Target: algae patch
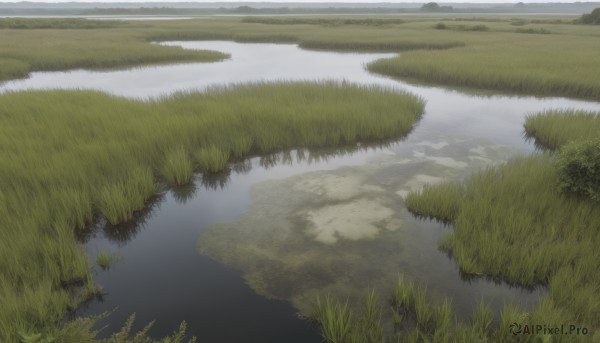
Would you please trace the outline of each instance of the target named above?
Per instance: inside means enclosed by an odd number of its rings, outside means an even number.
[[[453,291],[450,279],[459,279],[457,271],[444,265],[447,258],[437,250],[436,242],[443,229],[435,223],[418,221],[404,207],[402,195],[425,184],[459,179],[488,164],[487,161],[499,162],[510,154],[507,150],[490,144],[483,140],[455,138],[433,143],[429,142],[403,143],[391,150],[375,155],[364,165],[306,173],[283,179],[266,181],[253,185],[250,191],[251,203],[247,211],[234,222],[209,226],[202,230],[198,243],[199,252],[243,272],[246,282],[259,294],[268,297],[288,300],[303,313],[308,313],[316,296],[328,293],[351,300],[363,298],[365,289],[373,288],[382,294],[387,294],[399,271],[409,277]],[[472,160],[471,154],[482,158]],[[448,156],[442,160],[436,156]]]
[[[334,244],[340,239],[358,240],[366,238],[375,238],[381,229],[395,230],[402,223],[398,220],[392,220],[394,214],[394,210],[381,204],[377,201],[372,201],[365,199],[359,199],[346,203],[338,204],[307,212],[306,217],[310,224],[306,232],[316,240],[323,243],[330,244]]]

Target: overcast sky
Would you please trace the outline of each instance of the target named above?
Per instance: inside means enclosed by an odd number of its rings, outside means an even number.
[[[374,3],[391,3],[395,4],[410,3],[423,3],[432,1],[440,3],[448,2],[457,3],[516,3],[520,2],[529,3],[546,3],[550,2],[565,3],[572,3],[578,0],[410,0],[406,1],[398,0],[385,1],[379,0],[329,0],[325,1],[321,0],[301,0],[285,1],[287,0],[276,1],[272,1],[261,1],[263,2],[292,3],[296,3],[300,2],[305,3]],[[100,3],[123,2],[161,2],[165,3],[172,2],[192,2],[203,3],[226,2],[246,2],[251,3],[260,1],[238,0],[225,0],[221,1],[207,0],[152,0],[145,1],[135,0],[71,0],[67,1],[61,0],[28,0],[31,2],[44,2],[48,3],[71,2],[91,2]],[[0,0],[0,3],[15,2],[20,2],[14,0],[10,1]],[[592,2],[596,2],[599,0],[593,0]],[[584,3],[589,1],[580,1]]]
[[[103,3],[122,2],[127,2],[131,3],[140,2],[159,2],[163,3],[176,2],[192,2],[203,3],[226,2],[247,2],[249,3],[258,2],[296,3],[300,2],[309,3],[313,3],[317,2],[326,3],[390,3],[394,4],[411,3],[423,3],[432,1],[442,3],[446,2],[459,3],[519,3],[517,2],[532,3],[557,2],[561,3],[584,2],[598,2],[599,0],[586,1],[574,0],[387,0],[330,0],[296,0],[290,1],[282,0],[280,1],[274,0],[263,1],[249,0],[181,0],[27,0],[30,2],[44,2],[48,3],[71,2],[99,2]],[[20,0],[0,0],[0,3],[15,2],[20,2]]]

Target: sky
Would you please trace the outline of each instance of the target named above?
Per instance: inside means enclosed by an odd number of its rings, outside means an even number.
[[[219,2],[254,3],[258,2],[297,3],[391,3],[395,4],[410,3],[423,3],[432,1],[440,3],[516,3],[520,2],[529,3],[563,3],[586,2],[598,2],[599,0],[593,0],[589,1],[583,0],[386,0],[301,0],[269,0],[265,1],[249,0],[28,0],[28,2],[61,3],[61,2],[106,3],[125,2],[129,3],[142,2],[159,2],[163,3],[178,2],[210,3]],[[20,0],[0,0],[0,3],[9,3],[20,2]]]

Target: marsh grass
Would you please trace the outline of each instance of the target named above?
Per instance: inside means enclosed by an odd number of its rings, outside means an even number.
[[[330,295],[326,295],[322,302],[320,296],[316,299],[311,317],[320,327],[324,342],[329,343],[371,343],[384,342],[383,332],[382,311],[381,305],[377,296],[374,290],[369,290],[361,307],[353,310],[349,305],[347,301],[343,303],[333,299]]]
[[[172,46],[164,46],[148,43],[169,40],[232,40],[242,42],[298,43],[302,48],[322,50],[407,52],[400,58],[377,61],[369,66],[370,71],[391,76],[462,87],[474,87],[530,94],[557,95],[600,100],[600,81],[593,76],[600,73],[600,58],[596,48],[594,27],[567,24],[561,19],[526,19],[526,24],[544,24],[545,28],[529,27],[522,32],[535,34],[515,34],[514,18],[455,18],[454,21],[470,21],[469,25],[445,23],[446,29],[440,30],[431,29],[438,19],[426,17],[402,18],[404,23],[395,22],[394,18],[254,18],[220,18],[212,20],[192,20],[137,22],[98,24],[109,26],[92,29],[84,28],[87,22],[24,20],[26,28],[52,25],[70,29],[3,29],[6,34],[0,35],[0,60],[20,62],[0,63],[0,77],[7,79],[22,77],[30,70],[62,70],[76,68],[109,68],[161,63],[204,61],[216,61],[229,57],[223,53],[187,50]],[[543,34],[545,29],[557,34]]]
[[[222,170],[226,167],[229,160],[229,153],[215,146],[211,146],[206,148],[202,148],[198,150],[195,156],[198,165],[200,169],[204,171],[213,173],[218,172]],[[234,148],[237,156],[243,156],[244,153],[248,153],[250,150],[251,144],[248,146],[247,151],[245,146],[239,147],[244,143],[241,143]]]
[[[446,342],[461,343],[484,342],[509,342],[515,337],[508,329],[511,323],[530,323],[530,316],[512,304],[506,304],[501,311],[499,325],[495,327],[490,307],[481,301],[475,309],[469,322],[458,320],[453,310],[451,300],[446,297],[434,304],[425,287],[417,286],[411,281],[406,281],[400,274],[397,285],[393,288],[391,302],[393,311],[384,311],[374,291],[368,291],[363,302],[354,306],[326,296],[324,301],[317,297],[313,310],[312,318],[319,326],[326,343],[340,342],[359,343],[426,342]],[[393,333],[382,328],[390,321],[384,314],[391,315],[393,324],[398,324],[394,318],[400,310],[406,317],[400,325],[394,325]]]
[[[454,323],[454,314],[452,306],[452,301],[448,298],[444,298],[443,302],[433,308],[433,314],[432,319],[436,334],[439,332],[446,334],[450,332],[451,325]]]
[[[4,26],[3,33],[0,37],[0,61],[16,60],[20,63],[0,63],[0,81],[26,76],[29,71],[65,70],[79,68],[97,69],[138,66],[150,64],[182,62],[215,62],[229,57],[229,55],[212,51],[188,50],[173,46],[165,46],[151,43],[169,40],[230,40],[245,42],[299,43],[304,47],[314,49],[380,51],[404,51],[412,49],[442,49],[465,45],[458,40],[441,37],[431,37],[417,30],[410,30],[405,34],[398,35],[397,28],[402,20],[391,18],[296,18],[285,19],[265,18],[246,19],[241,18],[220,18],[212,20],[195,20],[120,22],[73,19],[10,19],[0,20],[0,25]],[[284,20],[274,31],[273,25],[266,25],[255,21],[268,22]],[[316,20],[320,25],[294,24],[295,20],[305,21]]]
[[[435,29],[440,30],[446,30],[465,31],[488,31],[491,29],[487,26],[482,24],[470,25],[449,25],[442,23],[437,23],[434,27]]]
[[[178,147],[167,153],[163,168],[162,169],[162,176],[171,184],[179,186],[189,183],[193,177],[194,167],[193,163],[188,153],[183,147]]]
[[[248,23],[254,23],[274,25],[297,25],[301,24],[310,25],[336,26],[349,25],[378,26],[392,24],[401,24],[405,22],[403,19],[395,18],[340,18],[336,17],[332,18],[325,18],[321,17],[317,18],[309,17],[285,17],[281,18],[273,17],[244,17],[241,22]]]
[[[128,221],[133,218],[134,211],[142,209],[145,205],[146,200],[153,196],[158,191],[158,187],[154,180],[152,172],[148,169],[138,169],[130,172],[130,176],[121,182],[103,187],[99,196],[99,210],[112,225]]]
[[[436,42],[420,41],[408,38],[391,40],[387,39],[384,40],[375,38],[370,41],[344,38],[344,40],[332,40],[304,39],[300,41],[299,46],[304,49],[321,50],[348,51],[363,51],[386,52],[397,52],[413,50],[441,50],[464,46],[464,43],[457,41]]]
[[[320,298],[317,298],[315,308],[313,314],[315,320],[321,324],[324,341],[332,343],[339,343],[346,342],[350,333],[351,327],[352,316],[347,303],[342,304],[334,302],[330,296],[326,296],[323,302],[321,302]]]
[[[88,29],[111,28],[122,26],[126,23],[118,20],[91,20],[79,18],[2,18],[0,21],[0,29]]]
[[[542,28],[518,28],[514,31],[517,33],[532,34],[552,34],[552,31]]]
[[[486,337],[492,330],[492,326],[494,318],[492,312],[491,307],[482,300],[480,300],[471,317],[470,322],[471,326],[476,330],[481,337]]]
[[[552,150],[556,150],[568,143],[577,140],[579,141],[592,139],[600,136],[600,113],[574,110],[549,110],[539,113],[528,115],[524,125],[526,137],[535,139],[536,144]]]
[[[103,250],[99,250],[96,256],[96,263],[101,269],[106,270],[110,269],[114,264],[123,262],[123,257],[115,253],[111,253],[107,251]]]
[[[27,77],[30,68],[27,63],[16,59],[0,58],[0,81],[12,79],[23,78]]]
[[[425,185],[420,191],[409,193],[405,199],[405,204],[414,214],[430,218],[434,216],[437,218],[446,222],[452,222],[458,213],[459,205],[464,194],[464,189],[460,184],[454,183],[445,183],[437,186]]]
[[[397,282],[395,286],[392,291],[392,305],[397,311],[405,314],[413,310],[415,306],[415,299],[416,289],[414,283],[411,281],[405,281],[403,276],[399,274]]]
[[[10,79],[26,77],[30,71],[41,71],[64,70],[80,68],[99,69],[136,66],[149,64],[183,62],[215,62],[229,57],[229,55],[213,51],[187,50],[177,47],[152,44],[141,38],[135,29],[128,28],[129,24],[97,20],[73,19],[0,19],[0,45],[4,48],[0,49],[0,81]]]
[[[118,343],[196,343],[196,337],[186,337],[187,324],[184,320],[177,329],[170,335],[161,339],[154,339],[149,333],[155,323],[153,321],[147,324],[139,331],[134,331],[133,328],[135,321],[136,315],[132,314],[120,329],[104,339],[96,339],[99,332],[94,326],[100,320],[110,315],[110,312],[105,312],[99,315],[88,317],[79,317],[72,321],[64,323],[50,335],[55,339],[52,343],[61,342],[69,343],[74,342],[82,343],[95,342]],[[36,341],[36,343],[41,343],[44,341]]]
[[[432,321],[433,319],[433,315],[431,306],[427,298],[427,294],[426,287],[422,286],[418,286],[415,292],[414,297],[414,310],[417,322],[417,326],[421,332],[430,333],[433,329]]]
[[[548,323],[579,322],[594,328],[600,327],[600,281],[597,271],[600,267],[600,256],[598,252],[600,220],[600,206],[592,200],[560,192],[563,162],[556,163],[557,157],[549,153],[513,158],[503,166],[488,168],[470,177],[463,185],[452,183],[430,186],[408,195],[406,204],[411,211],[446,221],[450,219],[455,231],[444,234],[438,243],[440,248],[450,253],[459,263],[461,270],[468,274],[487,275],[516,284],[530,286],[543,284],[548,286],[548,294],[541,298],[538,307],[529,313],[523,313],[512,305],[506,305],[501,313],[499,327],[493,328],[493,317],[489,305],[480,302],[474,312],[469,325],[456,325],[455,334],[462,341],[481,340],[486,337],[492,341],[501,341],[510,336],[509,326],[513,323]],[[562,111],[552,110],[528,116],[525,125],[526,134],[536,139],[539,144],[551,149],[561,149],[558,159],[579,159],[577,147],[589,144],[592,149],[586,152],[583,165],[592,166],[597,151],[595,143],[600,137],[598,114],[571,110]],[[574,182],[589,182],[589,176],[578,172],[571,176]],[[448,189],[461,188],[461,196],[449,196]],[[569,337],[568,341],[557,338],[556,342],[586,340],[580,337]],[[448,207],[456,211],[452,217],[448,216]],[[590,167],[591,175],[595,175],[596,167]]]
[[[600,99],[600,79],[593,76],[600,73],[600,55],[592,45],[592,37],[582,34],[574,34],[570,30],[562,29],[553,26],[552,31],[560,34],[538,34],[547,33],[540,28],[530,29],[534,35],[508,33],[492,30],[485,32],[485,36],[491,36],[484,45],[482,37],[475,37],[475,32],[468,34],[474,37],[467,37],[467,33],[451,32],[454,30],[430,30],[464,42],[466,47],[432,51],[413,51],[405,53],[398,57],[379,60],[368,64],[369,71],[393,77],[413,79],[437,84],[505,91],[521,94],[564,96],[596,100]],[[505,43],[510,41],[511,48],[507,49]]]
[[[600,315],[599,298],[588,293],[598,291],[599,280],[596,271],[600,266],[600,255],[595,247],[599,242],[596,228],[600,227],[599,206],[594,202],[561,194],[558,188],[558,173],[553,155],[539,154],[531,156],[515,158],[503,166],[482,171],[472,176],[465,184],[465,192],[458,205],[458,211],[453,220],[454,231],[444,236],[440,245],[457,260],[462,271],[471,275],[486,275],[520,285],[531,286],[542,284],[554,284],[554,278],[568,272],[571,277],[559,288],[551,288],[548,296],[553,305],[560,308],[566,320],[578,320],[598,328]],[[455,206],[456,200],[444,197],[446,186],[440,185],[431,188],[423,199],[410,203],[411,209],[420,214],[433,206],[421,204],[429,198],[435,202],[446,201]],[[436,187],[440,187],[440,197],[436,199],[434,195]],[[569,272],[562,269],[573,265],[579,266]],[[593,285],[593,290],[579,287],[584,284]]]
[[[53,330],[68,308],[72,308],[83,299],[61,285],[84,279],[84,289],[91,286],[90,262],[75,239],[74,229],[83,227],[90,222],[94,213],[101,213],[110,223],[115,224],[140,218],[158,190],[155,172],[163,171],[170,157],[175,162],[171,168],[174,181],[181,182],[189,175],[191,160],[188,153],[212,146],[222,152],[210,167],[214,171],[224,167],[229,155],[243,156],[273,152],[296,147],[315,147],[337,143],[350,145],[378,138],[399,138],[408,133],[423,112],[424,102],[417,97],[380,88],[359,86],[344,82],[256,84],[213,89],[206,93],[180,94],[149,102],[134,101],[91,91],[32,91],[0,94],[0,226],[0,333],[0,341],[10,343],[18,341],[17,329],[32,333]],[[115,239],[129,240],[136,231],[114,230]],[[227,180],[220,177],[214,182],[224,184]]]

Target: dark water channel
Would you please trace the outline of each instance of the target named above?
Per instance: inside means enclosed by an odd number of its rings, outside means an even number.
[[[292,45],[242,44],[227,42],[169,42],[189,49],[210,49],[230,53],[233,58],[219,63],[170,65],[106,72],[82,71],[34,73],[27,79],[1,84],[0,91],[57,88],[91,88],[127,97],[150,98],[180,90],[199,89],[229,83],[283,80],[343,80],[380,85],[409,91],[427,100],[426,113],[407,138],[377,146],[361,146],[338,150],[292,151],[250,159],[233,166],[228,172],[209,178],[198,174],[193,185],[164,192],[137,222],[116,228],[100,225],[82,237],[91,259],[101,250],[117,253],[124,261],[105,271],[96,266],[95,280],[107,294],[100,300],[93,300],[78,310],[77,315],[91,315],[117,308],[103,323],[111,324],[106,333],[119,328],[131,313],[137,313],[136,327],[140,328],[153,319],[157,321],[150,333],[158,337],[173,332],[184,319],[189,325],[189,333],[197,336],[200,342],[321,342],[318,332],[295,314],[299,311],[306,313],[316,295],[328,292],[355,299],[372,286],[385,298],[398,274],[427,286],[433,298],[451,297],[458,316],[466,317],[481,297],[497,310],[506,302],[515,302],[526,307],[534,306],[543,289],[527,290],[484,279],[466,279],[460,275],[457,264],[437,249],[436,240],[450,229],[435,222],[414,218],[402,205],[405,194],[428,183],[463,179],[480,168],[502,162],[514,155],[531,153],[535,147],[522,139],[522,125],[526,114],[552,108],[599,109],[599,104],[559,98],[541,98],[493,95],[476,96],[442,88],[415,86],[367,73],[363,64],[392,54],[356,54],[304,51]]]

